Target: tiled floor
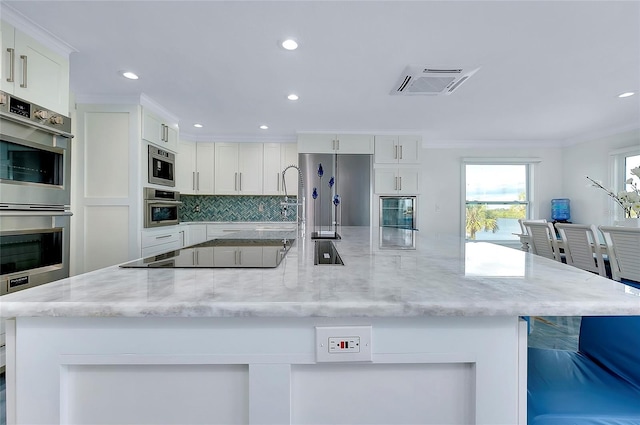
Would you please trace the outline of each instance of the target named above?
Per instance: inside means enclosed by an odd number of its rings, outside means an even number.
[[[562,317],[558,316],[542,317],[534,316],[532,321],[533,325],[528,340],[529,346],[540,348],[550,348],[568,350],[577,350],[578,339],[581,317]],[[5,384],[5,377],[2,373],[0,376],[0,425],[6,425]]]

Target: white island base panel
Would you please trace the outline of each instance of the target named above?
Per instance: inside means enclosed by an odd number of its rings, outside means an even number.
[[[363,318],[89,318],[21,317],[7,321],[7,392],[8,424],[399,424],[526,424],[526,323],[515,317],[465,317]],[[316,326],[371,326],[372,361],[316,363]]]

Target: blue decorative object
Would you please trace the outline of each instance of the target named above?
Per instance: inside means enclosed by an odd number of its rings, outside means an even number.
[[[333,198],[333,202],[334,206],[336,206],[337,207],[340,203],[340,197],[337,193]]]
[[[320,162],[318,169],[318,171],[317,172],[319,177],[322,178],[322,177],[324,173],[323,168],[321,163]]]
[[[318,195],[317,188],[314,187],[313,189],[312,196],[314,200],[317,199]]]
[[[329,184],[329,188],[332,188],[334,185],[335,181],[333,176],[332,176],[329,181],[328,186]]]

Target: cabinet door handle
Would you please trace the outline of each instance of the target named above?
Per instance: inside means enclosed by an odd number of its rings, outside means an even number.
[[[197,174],[197,187],[196,185],[198,192],[200,189],[200,173],[199,171],[195,174]]]
[[[394,143],[394,159],[398,159],[398,145],[395,145]]]
[[[403,146],[401,145],[398,147],[400,148],[400,152],[399,159],[403,159]]]
[[[22,77],[23,83],[19,85],[22,88],[27,88],[28,86],[27,82],[28,68],[28,60],[26,55],[20,55],[20,57],[23,62],[23,68]]]
[[[234,191],[237,191],[238,189],[238,175],[237,171],[234,175]]]
[[[172,236],[171,234],[168,235],[158,236],[157,235],[156,240],[161,239],[163,239],[168,238]]]
[[[336,150],[340,150],[340,141],[338,138],[336,141],[336,146],[337,146]]]
[[[10,65],[9,73],[9,77],[5,80],[8,82],[14,82],[15,61],[15,49],[11,48],[6,49],[9,54],[9,67]]]
[[[402,188],[402,178],[400,175],[399,180],[399,189],[401,192]]]
[[[192,172],[192,190],[196,190],[196,172]]]
[[[240,171],[239,176],[239,190],[242,191],[242,174]]]
[[[332,150],[334,150],[334,152],[336,148],[335,147],[335,139],[333,139],[332,142]]]
[[[277,173],[277,191],[280,192],[280,173]]]
[[[394,178],[394,190],[398,190],[398,178],[396,175]]]

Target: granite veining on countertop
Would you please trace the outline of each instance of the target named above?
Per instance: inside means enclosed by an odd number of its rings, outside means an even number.
[[[156,269],[126,269],[115,266],[72,277],[0,297],[0,315],[6,317],[22,316],[131,317],[221,317],[244,316],[269,317],[375,317],[537,315],[640,315],[640,291],[573,267],[514,249],[487,243],[467,243],[459,239],[429,237],[418,232],[416,250],[379,250],[374,228],[354,227],[341,229],[342,239],[334,242],[344,262],[345,266],[313,265],[313,242],[308,238],[298,238],[277,268]],[[273,236],[277,231],[246,232],[248,238]]]

